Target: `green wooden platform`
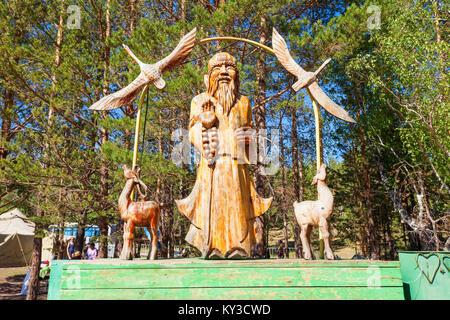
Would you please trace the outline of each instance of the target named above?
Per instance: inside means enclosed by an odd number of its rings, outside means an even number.
[[[213,300],[224,299],[269,299],[273,300],[314,299],[340,299],[344,300],[363,299],[404,299],[403,288],[399,263],[395,261],[326,261],[322,260],[308,261],[294,259],[276,260],[243,260],[237,261],[221,260],[209,261],[201,259],[179,259],[150,261],[146,260],[125,261],[116,259],[104,259],[88,261],[76,261],[60,260],[52,262],[48,297],[49,300],[68,299],[107,299],[111,300],[122,299],[150,299],[154,300],[201,299]]]

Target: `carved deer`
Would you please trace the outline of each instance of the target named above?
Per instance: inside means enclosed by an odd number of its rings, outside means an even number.
[[[310,201],[294,202],[295,217],[301,229],[301,238],[304,256],[305,259],[312,259],[312,252],[310,240],[311,231],[313,226],[318,226],[324,241],[324,254],[326,259],[334,260],[334,255],[331,249],[329,239],[329,222],[333,209],[333,201],[334,201],[332,193],[326,184],[326,164],[322,164],[316,175],[314,176],[312,184],[313,185],[317,184],[318,194],[318,200],[314,201]]]
[[[124,232],[124,243],[120,258],[129,260],[133,259],[134,237],[134,230],[135,226],[140,226],[147,227],[151,234],[152,238],[151,260],[155,260],[157,252],[158,234],[157,230],[159,226],[161,205],[153,201],[145,201],[147,197],[147,187],[139,178],[139,171],[130,170],[125,164],[123,167],[124,175],[126,182],[119,199],[119,209],[121,218],[125,221]],[[135,202],[132,201],[131,196],[132,191],[135,185],[136,185],[143,201]],[[139,187],[141,185],[145,191],[145,195],[143,195]]]

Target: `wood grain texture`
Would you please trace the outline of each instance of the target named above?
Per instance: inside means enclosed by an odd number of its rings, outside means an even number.
[[[191,224],[185,240],[200,250],[204,258],[216,257],[225,258],[231,257],[238,252],[242,256],[250,257],[254,255],[258,234],[255,230],[255,218],[267,211],[271,204],[273,198],[264,198],[257,194],[254,183],[249,173],[245,159],[248,155],[244,149],[245,143],[238,143],[238,135],[239,129],[253,127],[251,104],[248,98],[238,93],[239,83],[238,71],[236,67],[235,59],[227,53],[222,52],[214,55],[208,63],[209,72],[206,78],[207,90],[192,99],[190,113],[189,136],[190,142],[202,155],[197,172],[196,182],[190,194],[186,198],[175,201],[180,212],[190,220]],[[201,118],[215,119],[209,123],[215,125],[209,129]],[[220,99],[216,92],[222,90],[230,95]],[[210,155],[212,149],[215,156],[212,162]],[[210,116],[214,111],[215,117]],[[206,111],[208,118],[204,115]]]
[[[89,109],[96,110],[103,110],[103,111],[115,109],[128,104],[133,101],[138,94],[147,84],[152,83],[159,89],[163,89],[166,83],[162,78],[163,73],[180,65],[185,60],[192,50],[195,44],[196,27],[182,38],[175,49],[167,56],[161,60],[153,64],[146,64],[139,60],[129,48],[125,45],[123,45],[128,54],[138,63],[141,71],[138,77],[127,86],[116,92],[106,96],[93,104]]]
[[[320,88],[317,81],[317,77],[319,73],[330,60],[325,61],[319,69],[315,72],[309,72],[305,70],[298,64],[295,61],[292,57],[285,41],[274,27],[273,29],[272,38],[272,45],[277,59],[288,72],[297,77],[297,81],[291,86],[296,92],[303,88],[307,88],[310,95],[328,112],[336,117],[348,122],[355,123],[355,120],[340,106],[330,99],[326,93]]]
[[[245,269],[239,268],[188,268],[181,271],[177,269],[125,269],[77,270],[75,274],[67,272],[62,276],[61,285],[62,290],[106,288],[124,289],[129,288],[131,282],[135,288],[166,288],[239,287],[251,286],[260,287],[278,287],[301,286],[309,287],[348,286],[367,286],[367,279],[374,274],[375,270],[364,268],[340,268],[250,268]],[[380,272],[379,286],[397,286],[401,284],[400,275],[397,269],[391,268]]]
[[[98,299],[107,300],[114,300],[119,297],[124,300],[135,300],[139,299],[146,300],[171,300],[175,299],[186,300],[230,300],[234,299],[257,300],[403,300],[403,293],[401,288],[395,287],[386,287],[381,289],[362,287],[341,287],[337,288],[325,287],[314,288],[310,287],[262,288],[255,288],[243,287],[241,288],[203,288],[159,289],[114,289],[92,290],[65,290],[61,291],[61,295],[64,299],[71,300],[94,300]]]
[[[124,259],[134,259],[134,230],[135,226],[141,226],[146,227],[151,231],[152,243],[150,260],[156,259],[158,238],[158,230],[160,217],[161,205],[153,201],[144,201],[134,202],[131,196],[135,185],[137,185],[140,194],[139,184],[145,189],[146,196],[141,194],[145,200],[147,193],[147,186],[139,179],[139,171],[131,170],[125,165],[123,165],[123,170],[126,183],[119,198],[118,205],[121,219],[125,221],[124,232],[123,236],[124,242],[123,248],[119,258]]]
[[[398,262],[366,261],[310,261],[290,259],[284,260],[254,260],[232,261],[223,260],[215,261],[199,259],[181,259],[146,261],[127,261],[115,259],[105,259],[94,261],[53,261],[48,299],[184,299],[403,299],[403,286]]]
[[[368,267],[389,268],[399,268],[399,261],[379,261],[357,260],[337,260],[333,261],[321,260],[285,259],[253,259],[236,261],[218,260],[205,260],[201,258],[184,258],[182,259],[166,259],[151,261],[144,259],[137,259],[132,261],[128,261],[117,259],[108,259],[84,260],[65,260],[63,266],[63,270],[70,269],[72,265],[76,265],[80,270],[122,268],[147,268],[151,269],[170,268],[240,268],[252,268],[256,267],[277,268],[281,267],[290,268],[312,268],[323,267],[346,268]]]
[[[52,261],[51,265],[51,269],[48,294],[47,300],[59,300],[60,298],[61,279],[63,270],[63,261]]]
[[[326,184],[327,171],[327,165],[322,163],[313,179],[312,185],[317,185],[318,195],[318,200],[314,201],[308,200],[300,202],[294,201],[294,210],[296,219],[301,229],[301,238],[303,250],[303,255],[305,259],[312,259],[311,240],[311,230],[313,226],[319,226],[320,240],[323,239],[324,247],[324,256],[330,260],[334,260],[334,254],[330,246],[329,231],[330,224],[329,223],[333,211],[334,199],[333,194]]]

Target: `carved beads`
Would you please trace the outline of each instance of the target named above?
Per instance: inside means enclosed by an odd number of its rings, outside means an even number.
[[[218,141],[217,128],[213,127],[209,129],[203,126],[202,129],[202,141],[204,153],[204,157],[206,158],[208,165],[210,165],[214,164],[214,162],[218,145]]]

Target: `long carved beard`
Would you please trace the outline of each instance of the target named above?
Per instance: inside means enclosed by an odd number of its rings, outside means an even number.
[[[224,114],[228,115],[231,109],[235,102],[236,96],[235,83],[233,79],[228,83],[220,82],[215,80],[210,83],[210,87],[208,91],[211,96],[215,97],[218,101],[223,107]]]

